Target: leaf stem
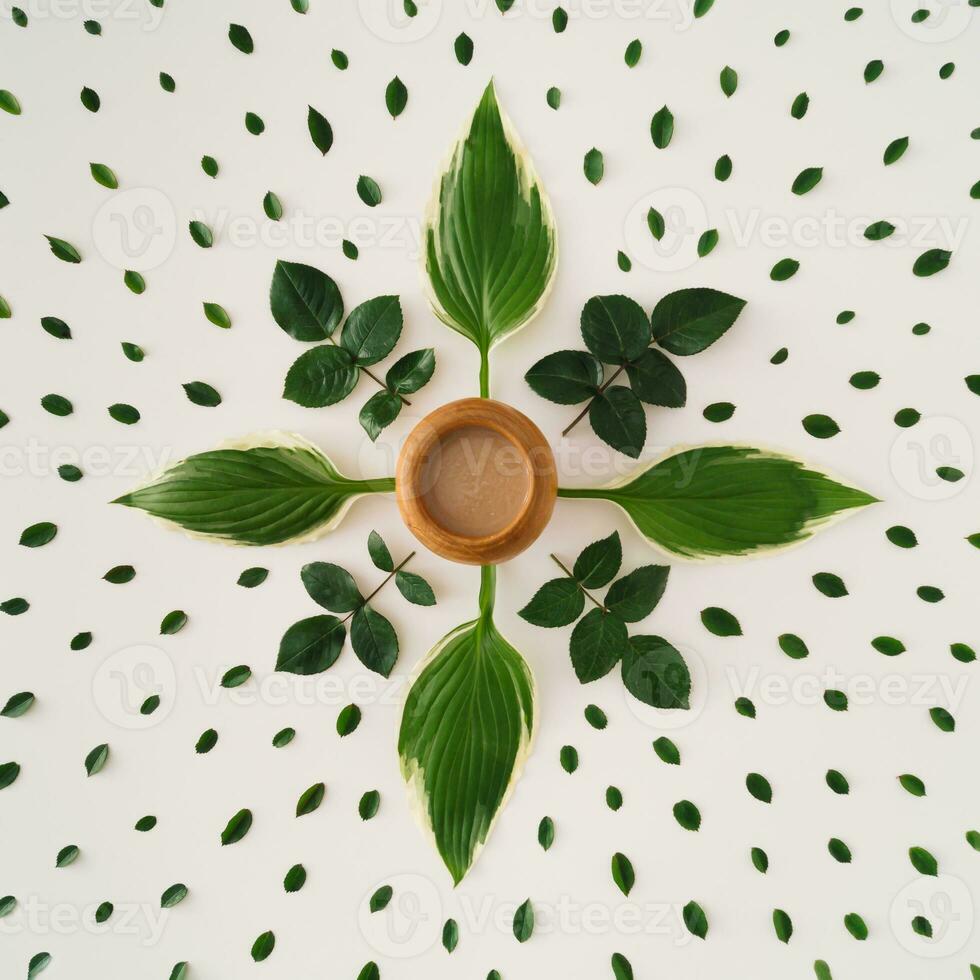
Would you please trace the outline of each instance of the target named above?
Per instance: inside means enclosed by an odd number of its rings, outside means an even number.
[[[366,606],[388,583],[415,555],[416,551],[413,551],[386,576],[379,586],[366,597],[361,605],[346,616],[342,622],[345,623],[355,615],[358,610]]]
[[[396,394],[388,386],[388,385],[367,368],[361,365],[356,365],[359,370],[376,382],[379,386],[390,394]],[[403,395],[399,394],[397,396],[403,404],[410,406],[411,402],[406,399]],[[328,341],[335,346],[341,346],[331,337]]]
[[[481,582],[479,596],[479,605],[481,617],[492,615],[495,600],[496,588],[496,567],[492,565],[481,566]]]
[[[573,574],[558,558],[555,554],[551,553],[550,556],[555,563],[559,566],[566,575],[574,581],[582,593],[588,598],[601,610],[605,613],[609,610],[576,580]]]
[[[489,398],[489,349],[480,347],[480,372],[479,376],[480,394],[480,398]]]
[[[621,365],[599,388],[594,396],[589,401],[585,407],[562,432],[562,436],[566,436],[588,412],[595,398],[602,394],[623,371],[626,365]]]

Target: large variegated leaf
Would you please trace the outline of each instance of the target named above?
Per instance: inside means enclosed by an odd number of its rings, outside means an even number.
[[[655,463],[618,485],[596,489],[559,489],[561,497],[604,498],[622,507],[640,532],[653,544],[678,557],[697,558],[747,555],[792,544],[809,537],[818,527],[841,513],[875,502],[875,497],[841,484],[792,458],[760,449],[738,446],[708,446],[680,451]]]
[[[432,310],[446,324],[470,339],[481,352],[481,387],[487,387],[487,351],[530,320],[542,306],[553,281],[557,257],[555,226],[547,197],[522,144],[499,107],[493,82],[489,83],[466,131],[454,147],[448,166],[441,175],[425,218],[425,264]]]
[[[311,540],[334,528],[355,498],[369,492],[392,492],[394,485],[393,479],[352,480],[340,474],[328,457],[313,445],[297,436],[275,432],[234,442],[212,451],[192,455],[165,470],[159,477],[113,502],[137,508],[191,533],[236,544],[262,545]]]
[[[492,619],[492,598],[481,592],[481,615],[450,633],[431,651],[409,693],[403,714],[399,738],[401,769],[420,820],[433,835],[437,849],[457,885],[474,862],[528,756],[533,729],[534,687],[530,670],[520,654],[499,634]],[[484,569],[484,578],[492,581],[493,569]]]

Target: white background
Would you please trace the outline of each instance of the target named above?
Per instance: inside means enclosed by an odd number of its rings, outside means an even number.
[[[0,187],[13,203],[0,213],[0,290],[15,314],[0,325],[0,406],[13,420],[3,431],[0,596],[28,597],[30,613],[0,622],[1,696],[30,689],[39,700],[21,720],[0,719],[0,757],[21,762],[21,778],[0,795],[0,894],[16,894],[21,909],[0,923],[0,976],[23,976],[31,954],[52,952],[51,978],[165,978],[176,960],[190,960],[193,978],[351,978],[372,958],[386,977],[608,977],[612,952],[627,954],[638,978],[808,977],[818,956],[841,978],[964,978],[980,954],[970,899],[979,864],[963,833],[978,824],[976,668],[951,659],[950,642],[976,643],[976,552],[962,539],[980,527],[971,472],[978,403],[961,379],[980,370],[976,320],[978,247],[969,188],[980,177],[978,15],[961,2],[916,28],[908,20],[918,3],[873,3],[857,23],[843,22],[844,4],[722,1],[695,23],[686,2],[571,5],[567,32],[553,34],[549,6],[431,3],[408,25],[393,5],[315,0],[303,18],[285,0],[74,6],[35,1],[28,30],[0,21],[0,85],[19,95],[24,114],[0,117]],[[491,76],[551,195],[561,240],[557,285],[542,316],[493,354],[493,394],[527,412],[556,443],[567,484],[596,485],[625,461],[602,453],[595,475],[580,472],[584,451],[600,445],[585,422],[560,444],[570,411],[535,397],[521,376],[545,352],[579,345],[578,314],[589,295],[624,291],[648,309],[668,290],[708,284],[749,302],[736,327],[707,353],[683,362],[690,399],[686,410],[648,410],[647,459],[674,445],[724,440],[784,448],[884,500],[796,550],[756,561],[675,566],[662,604],[639,630],[669,637],[695,667],[696,711],[659,719],[626,699],[618,675],[581,688],[567,659],[568,630],[539,631],[514,615],[563,558],[618,527],[628,568],[657,559],[612,507],[562,500],[543,538],[499,573],[498,624],[534,669],[539,693],[539,736],[525,773],[477,865],[457,890],[408,812],[394,745],[409,670],[443,633],[473,615],[479,573],[420,551],[410,567],[433,582],[439,606],[417,611],[390,588],[377,601],[402,637],[400,662],[388,682],[366,673],[350,651],[316,685],[272,673],[279,637],[292,621],[318,612],[298,581],[304,562],[338,561],[367,586],[378,578],[364,550],[369,529],[382,531],[397,561],[415,545],[390,499],[361,500],[331,537],[299,548],[247,550],[188,540],[109,502],[161,463],[263,428],[298,432],[324,447],[347,474],[386,475],[415,418],[476,390],[477,355],[427,311],[416,260],[419,220],[439,163]],[[355,413],[373,390],[366,380],[346,403],[316,412],[280,399],[283,374],[302,349],[270,319],[267,290],[276,258],[312,263],[336,277],[349,308],[378,293],[399,293],[407,322],[400,350],[436,346],[437,375],[374,447],[360,432]],[[114,196],[89,177],[89,161],[111,165],[123,190],[154,189],[164,259],[146,271],[146,294],[130,294],[116,265],[120,228],[99,231],[95,215]],[[948,271],[927,280],[910,274],[916,255],[952,243],[940,222],[963,233]],[[878,218],[917,222],[919,238],[863,244],[859,231]],[[836,215],[858,230],[850,245],[819,228],[815,239],[771,242],[758,223],[798,236]],[[652,200],[687,234],[654,251],[643,218]],[[745,636],[720,640],[703,629],[699,610],[714,604],[738,615]],[[957,732],[942,734],[927,717],[943,683],[954,686]],[[512,908],[529,896],[538,906],[538,930],[525,946],[510,935]],[[305,131],[308,103],[330,118],[336,144],[321,158]],[[58,539],[36,552],[16,547],[22,527],[44,519],[59,524]],[[241,806],[253,809],[255,825],[242,843],[221,849],[218,833]],[[678,910],[694,897],[711,921],[706,943],[686,936]],[[649,117],[666,102],[677,119],[669,150],[651,145]],[[217,410],[191,405],[179,385],[194,379],[212,383],[225,398]],[[809,438],[799,420],[813,411],[833,415],[843,432],[829,442]],[[59,480],[53,451],[90,452],[80,484]],[[629,854],[638,880],[627,902],[611,882],[613,852]],[[947,879],[920,881],[906,854],[912,844],[930,849]],[[814,571],[840,573],[852,594],[829,601],[809,583]],[[342,741],[333,729],[339,708],[353,700],[365,711],[359,731]],[[409,88],[408,110],[392,122],[383,89],[396,73]],[[319,779],[328,785],[320,811],[296,820],[295,799]],[[582,155],[594,145],[605,153],[606,179],[593,188],[582,175]],[[43,233],[72,240],[85,258],[77,267],[51,257]],[[190,895],[153,930],[162,890],[180,880]],[[774,787],[771,807],[752,800],[743,786],[748,771],[764,772]],[[670,808],[685,797],[701,807],[701,832],[682,831]],[[370,212],[353,191],[361,172],[378,179],[385,201]],[[213,693],[222,672],[245,662],[254,678],[236,692]],[[143,730],[136,714],[148,677],[165,702]],[[680,746],[682,766],[663,766],[649,744],[665,732]],[[823,183],[802,199],[788,189],[806,166],[824,166]],[[783,631],[804,636],[811,657],[791,662],[775,643]],[[230,20],[250,27],[256,52],[246,58],[226,40]],[[827,685],[852,690],[851,710],[832,714],[818,696]],[[82,759],[100,741],[112,746],[105,771],[86,779]],[[397,892],[386,914],[366,915],[367,896],[388,881]],[[721,241],[709,258],[687,261],[703,228],[718,227]],[[278,937],[272,958],[254,967],[248,948],[268,928]],[[904,552],[884,539],[891,524],[912,526],[921,545]],[[224,332],[203,319],[201,301],[222,302],[235,322]],[[72,398],[75,415],[55,419],[38,402],[49,391]],[[879,633],[901,637],[909,652],[888,660],[869,646]],[[185,231],[193,217],[215,228],[215,247],[201,251]],[[120,400],[141,409],[140,424],[122,428],[104,410]],[[161,616],[180,607],[191,620],[178,636],[157,636]],[[910,934],[918,897],[937,932],[932,944]],[[458,919],[462,938],[450,958],[437,941],[445,917]],[[254,592],[235,586],[241,569],[259,563],[272,573]],[[383,794],[379,816],[362,824],[356,801],[373,787]],[[67,320],[75,339],[57,342],[39,328],[44,314]],[[767,271],[786,255],[803,263],[792,281],[771,283]],[[776,906],[793,916],[792,942],[777,943],[770,920]],[[285,895],[281,877],[297,861],[310,873],[301,893]],[[713,426],[700,413],[711,401],[733,401],[735,417]],[[267,189],[280,195],[287,215],[274,227],[260,210]],[[476,44],[469,68],[456,63],[452,40],[464,29]],[[120,562],[138,568],[131,585],[110,586],[100,576]],[[883,147],[906,134],[912,145],[899,164],[882,166]],[[847,912],[862,914],[872,934],[859,944],[842,927]],[[850,778],[850,796],[834,796],[822,780],[828,766]],[[548,813],[558,831],[548,854],[536,844],[537,822]],[[927,797],[908,796],[895,778],[908,771],[926,780]],[[557,764],[561,745],[576,745],[582,765],[571,777]],[[607,711],[609,728],[594,732],[581,716],[590,701]],[[854,862],[839,866],[826,851],[832,835],[849,843]],[[969,477],[952,487],[934,479],[936,465],[958,465]],[[717,75],[727,63],[740,73],[737,94],[724,98]],[[920,426],[901,431],[891,417],[906,405],[922,411]],[[92,908],[108,898],[118,911],[103,929],[91,926]],[[352,221],[362,257],[350,263],[338,247]],[[629,71],[621,53],[634,36],[645,43],[641,64]],[[56,871],[55,853],[68,842],[82,848],[76,864]],[[210,755],[195,755],[197,736],[213,726],[221,738]],[[873,392],[848,386],[858,369],[882,374]],[[947,599],[932,606],[915,597],[920,584],[940,585]],[[886,61],[883,77],[866,87],[861,72],[872,57]],[[271,735],[288,724],[299,732],[289,748],[273,750]],[[748,860],[753,844],[767,850],[771,869],[761,876]],[[603,802],[606,785],[620,786],[626,804],[615,814]],[[87,628],[96,639],[86,652],[69,651],[70,636]],[[302,240],[300,216],[324,229],[324,244]],[[83,84],[102,94],[95,116],[77,100]],[[735,162],[727,184],[711,176],[722,152]],[[266,120],[261,138],[244,131],[246,109]],[[142,344],[147,360],[128,363],[119,341]],[[812,105],[801,122],[788,109],[804,89]],[[741,693],[755,700],[754,722],[732,708]],[[198,167],[205,152],[222,165],[215,181]],[[557,114],[544,103],[549,85],[564,91]],[[329,63],[334,46],[351,57],[346,73]],[[149,835],[132,827],[147,812],[160,819]],[[764,687],[809,681],[788,698]],[[633,255],[632,273],[617,270],[618,248]],[[81,29],[88,15],[104,24],[99,39]],[[862,679],[874,679],[867,704],[854,694]],[[174,95],[159,88],[159,71],[175,76]],[[778,368],[768,358],[785,345],[790,359]],[[771,39],[784,26],[793,36],[781,49]]]

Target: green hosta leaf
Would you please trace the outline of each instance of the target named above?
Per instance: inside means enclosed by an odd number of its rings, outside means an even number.
[[[640,400],[629,387],[614,385],[595,397],[589,407],[589,421],[596,435],[615,449],[632,458],[638,458],[646,441],[646,417]]]
[[[513,933],[518,942],[523,943],[527,941],[532,935],[534,928],[534,911],[529,897],[518,907],[514,915],[512,926]]]
[[[656,112],[652,118],[650,129],[652,141],[657,148],[665,150],[672,140],[674,129],[674,116],[665,104],[661,109]]]
[[[318,111],[309,105],[308,110],[308,129],[313,143],[322,155],[326,155],[333,143],[333,132],[330,122]]]
[[[623,483],[603,489],[561,490],[561,496],[607,499],[624,509],[637,528],[651,543],[674,555],[691,558],[725,555],[745,555],[764,549],[786,546],[809,537],[815,529],[836,514],[874,502],[875,498],[806,468],[800,461],[751,447],[711,446],[682,451],[651,465]]]
[[[685,925],[690,932],[698,938],[705,939],[708,931],[708,923],[707,918],[702,908],[696,901],[692,900],[684,906],[682,914]]]
[[[603,372],[600,360],[585,351],[563,350],[546,356],[531,367],[525,375],[525,380],[538,395],[558,404],[578,404],[594,396],[602,382]]]
[[[573,567],[573,577],[583,588],[590,589],[600,588],[610,582],[620,569],[622,560],[622,547],[618,532],[614,532],[607,537],[588,545],[579,555]]]
[[[364,605],[355,613],[351,622],[351,643],[355,654],[365,667],[388,678],[396,661],[399,649],[397,636],[390,622],[383,616],[368,605]]]
[[[457,142],[448,168],[441,176],[435,198],[430,204],[425,223],[425,265],[430,287],[430,305],[440,320],[472,341],[485,357],[487,352],[508,335],[528,323],[540,309],[550,289],[556,267],[557,249],[554,223],[549,204],[530,159],[500,109],[492,82],[486,89],[463,138]]]
[[[532,676],[521,655],[498,633],[492,618],[492,601],[481,595],[481,616],[449,633],[429,654],[407,697],[398,741],[402,772],[414,800],[455,883],[464,877],[490,833],[499,809],[522,768],[528,753],[534,718],[534,693]]]
[[[689,355],[701,352],[716,341],[732,326],[746,304],[744,300],[716,290],[705,288],[680,289],[663,297],[654,309],[651,317],[653,336],[657,343],[668,352],[677,355]]]
[[[628,896],[635,882],[635,874],[631,861],[623,854],[618,852],[611,858],[611,869],[613,880],[624,896]]]
[[[291,673],[306,675],[319,673],[329,668],[338,658],[343,648],[346,636],[346,629],[340,620],[333,616],[318,615],[297,622],[288,629],[281,640],[275,669]]]
[[[283,386],[282,397],[306,408],[322,408],[344,400],[356,387],[360,373],[350,354],[342,347],[335,347],[329,344],[324,344],[299,356],[293,363],[286,375],[286,382]]]
[[[398,296],[379,296],[358,306],[349,314],[342,331],[340,341],[341,345],[351,356],[358,365],[372,365],[387,357],[397,343],[402,330],[403,316]]]
[[[248,809],[243,809],[230,818],[225,828],[221,834],[221,846],[229,845],[241,841],[250,829],[253,821],[252,812]]]
[[[356,481],[345,478],[319,449],[297,437],[273,433],[233,443],[232,447],[193,455],[169,468],[153,482],[113,501],[142,511],[196,534],[236,543],[260,545],[313,539],[332,529],[341,520],[352,501],[364,493],[393,491],[393,480]]]
[[[325,340],[331,336],[343,316],[344,307],[340,292],[334,280],[318,269],[304,264],[280,261],[276,265],[270,289],[270,302],[272,314],[278,325],[296,340],[309,342]]]
[[[573,631],[570,642],[570,654],[573,667],[580,682],[586,683],[599,679],[609,672],[630,649],[626,624],[621,617],[597,608],[584,615]]]
[[[585,598],[576,582],[566,577],[549,580],[538,590],[527,605],[517,613],[522,618],[536,626],[548,628],[566,626],[576,621],[583,613]]]

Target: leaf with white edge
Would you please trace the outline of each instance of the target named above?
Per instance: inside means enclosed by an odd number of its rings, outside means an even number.
[[[559,489],[562,497],[608,499],[623,509],[641,534],[654,545],[675,556],[692,559],[722,556],[742,556],[796,543],[809,537],[816,529],[840,513],[875,502],[872,496],[838,483],[797,460],[776,453],[743,446],[707,446],[678,452],[654,463],[615,486],[593,489]]]
[[[535,317],[551,289],[557,261],[556,231],[550,205],[529,156],[500,108],[492,81],[487,87],[463,137],[456,144],[427,211],[424,228],[425,266],[429,287],[429,301],[435,315],[447,325],[470,339],[479,348],[483,362],[491,348]]]
[[[273,432],[232,442],[225,448],[193,455],[175,464],[151,482],[113,501],[142,511],[193,534],[239,544],[260,545],[312,540],[328,532],[340,522],[353,500],[366,493],[394,491],[393,479],[352,480],[340,474],[328,457],[300,437]]]
[[[492,619],[491,587],[482,589],[480,617],[453,630],[432,649],[409,692],[402,717],[399,739],[400,765],[418,814],[435,838],[436,846],[455,883],[460,882],[475,860],[529,753],[534,717],[534,682],[522,656],[500,635]],[[484,572],[485,583],[493,577],[492,569]]]

